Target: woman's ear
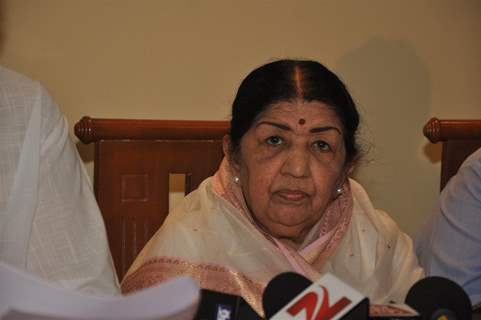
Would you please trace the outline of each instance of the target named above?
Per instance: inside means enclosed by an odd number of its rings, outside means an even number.
[[[223,151],[224,155],[232,168],[237,171],[239,171],[239,166],[237,158],[237,156],[233,154],[232,145],[232,143],[229,135],[225,135],[223,138]]]
[[[351,163],[347,164],[346,164],[341,173],[339,179],[337,186],[337,188],[341,188],[344,184],[349,178],[349,177],[354,170],[354,165]]]
[[[229,162],[231,157],[231,153],[230,149],[231,147],[231,143],[230,136],[228,135],[224,135],[223,138],[222,143],[223,151],[224,155]]]
[[[353,173],[354,169],[354,165],[353,163],[349,163],[349,165],[348,163],[345,169],[345,173],[346,179]]]

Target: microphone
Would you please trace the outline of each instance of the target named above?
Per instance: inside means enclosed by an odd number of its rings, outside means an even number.
[[[236,320],[251,319],[253,320],[262,319],[243,298],[238,296],[215,291],[205,289],[201,289],[201,297],[198,310],[193,320]]]
[[[264,290],[262,299],[262,303],[266,319],[270,319],[275,314],[279,311],[299,294],[312,284],[312,281],[297,273],[293,272],[285,272],[277,275],[270,281]]]
[[[369,305],[369,300],[360,293],[349,286],[337,278],[330,274],[325,274],[317,281],[313,283],[309,280],[300,275],[295,275],[291,272],[285,274],[281,274],[273,278],[265,289],[263,296],[263,305],[266,319],[277,320],[287,320],[292,319],[301,320],[331,320],[329,319],[359,320],[368,319]]]
[[[432,276],[420,280],[411,287],[405,299],[405,303],[418,311],[421,315],[423,320],[472,320],[472,307],[469,297],[463,289],[458,284],[451,280],[442,277]]]

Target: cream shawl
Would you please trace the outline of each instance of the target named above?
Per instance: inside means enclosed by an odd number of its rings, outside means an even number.
[[[424,275],[413,253],[411,239],[400,230],[388,215],[374,208],[363,188],[352,179],[343,186],[343,192],[328,208],[319,222],[314,226],[299,250],[290,249],[257,226],[246,208],[240,189],[233,181],[228,164],[224,159],[218,172],[212,177],[207,179],[169,214],[165,222],[137,257],[123,281],[122,286],[123,293],[131,292],[182,274],[191,275],[204,288],[242,296],[262,316],[261,298],[263,290],[272,277],[282,272],[294,270],[315,281],[323,272],[331,272],[368,296],[372,302],[379,303],[391,301],[403,302],[406,293],[413,283]]]

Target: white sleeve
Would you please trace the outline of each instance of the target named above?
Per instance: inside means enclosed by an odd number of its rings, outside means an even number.
[[[104,224],[86,173],[77,151],[69,136],[67,122],[50,96],[40,84],[5,68],[0,67],[0,260],[21,269],[29,271],[68,289],[81,290],[97,294],[118,294],[118,283],[108,245]]]
[[[28,253],[27,268],[31,271],[58,283],[67,288],[78,289],[100,294],[114,294],[118,292],[118,284],[106,236],[105,228],[102,217],[94,197],[91,185],[75,146],[69,137],[67,121],[60,113],[57,107],[43,89],[41,93],[42,109],[42,124],[37,206],[33,222],[31,238]]]

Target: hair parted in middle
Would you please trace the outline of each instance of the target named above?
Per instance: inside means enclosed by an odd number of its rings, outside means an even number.
[[[243,136],[250,128],[260,114],[274,104],[285,101],[301,100],[306,101],[318,101],[328,105],[334,110],[343,127],[343,138],[346,150],[346,163],[350,163],[357,158],[359,151],[356,141],[356,134],[359,124],[359,114],[355,104],[345,85],[334,73],[318,62],[307,60],[292,60],[286,59],[268,63],[252,71],[242,82],[238,90],[232,106],[232,113],[230,134],[231,144],[231,151],[234,155],[240,151],[240,142]]]

